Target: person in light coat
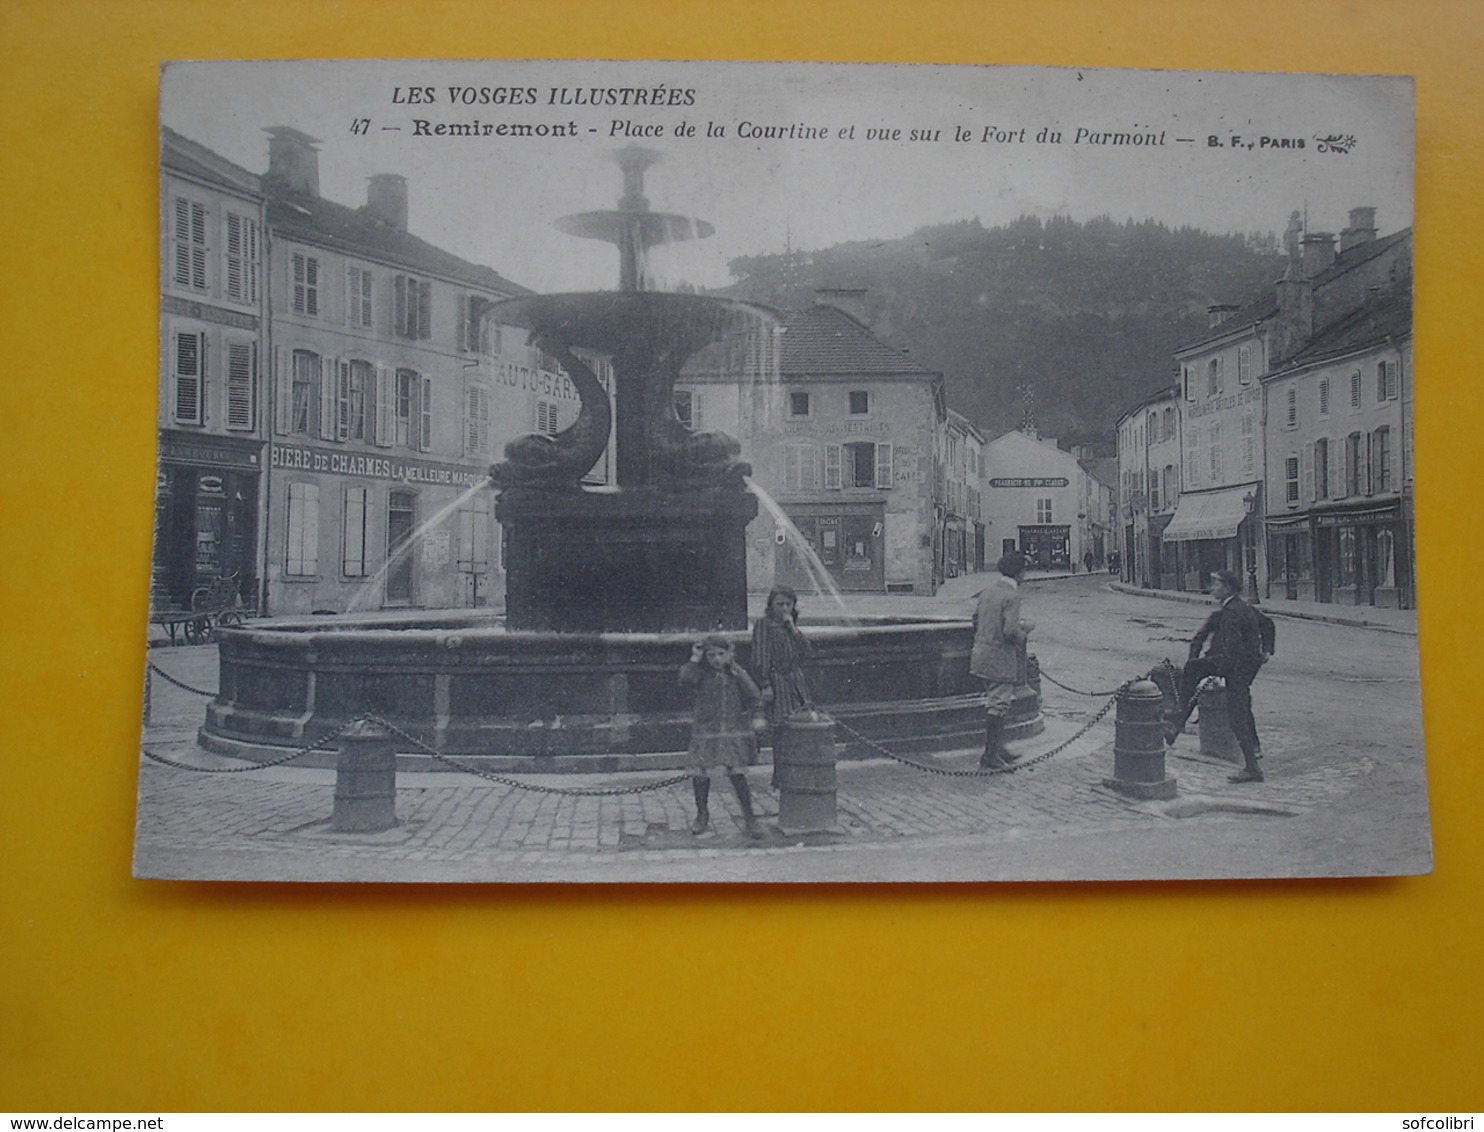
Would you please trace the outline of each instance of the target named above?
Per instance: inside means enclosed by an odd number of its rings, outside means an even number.
[[[993,577],[979,596],[974,616],[975,634],[970,663],[970,673],[986,683],[985,745],[979,766],[988,769],[1005,769],[1016,757],[1004,746],[1003,731],[1016,686],[1025,682],[1026,644],[1034,623],[1022,618],[1019,584],[1027,565],[1025,555],[1012,551],[1005,554],[996,565],[1000,575]]]

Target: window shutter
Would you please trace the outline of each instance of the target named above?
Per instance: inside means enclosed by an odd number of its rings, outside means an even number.
[[[227,345],[226,414],[226,424],[229,429],[251,429],[253,425],[253,388],[254,382],[253,347],[251,343],[232,342]]]
[[[320,365],[319,396],[319,407],[320,413],[319,430],[320,438],[336,440],[338,427],[337,364],[334,358],[322,358]]]
[[[1312,503],[1315,497],[1315,456],[1313,443],[1304,445],[1301,450],[1302,464],[1302,501],[1306,503]]]
[[[198,424],[204,423],[203,405],[206,369],[206,334],[202,333],[177,333],[176,338],[175,381],[175,417],[178,422]]]
[[[190,262],[190,216],[191,204],[187,199],[177,197],[174,202],[174,282],[181,285],[189,286],[191,281]]]
[[[421,378],[418,405],[420,417],[418,444],[419,450],[426,451],[431,450],[432,379],[425,376]]]
[[[826,444],[824,451],[824,488],[829,489],[840,489],[842,485],[842,446],[837,444]]]
[[[229,211],[226,215],[227,271],[227,292],[229,298],[240,300],[244,297],[243,274],[243,244],[242,219]]]
[[[390,447],[394,442],[394,412],[393,371],[387,367],[377,366],[375,376],[374,415],[374,443],[380,447]]]
[[[1375,483],[1377,467],[1376,448],[1376,433],[1372,432],[1365,435],[1366,465],[1366,471],[1364,479],[1364,494],[1369,496],[1375,493]]]
[[[1332,439],[1328,444],[1328,459],[1330,483],[1329,498],[1341,498],[1344,494],[1344,446],[1343,442],[1336,444]]]
[[[417,286],[417,337],[421,339],[427,339],[431,337],[432,318],[431,313],[431,282],[420,282]]]
[[[893,482],[893,444],[889,442],[882,442],[876,444],[875,459],[875,488],[880,489],[891,489]]]
[[[691,394],[691,419],[690,428],[694,431],[702,431],[704,427],[703,395],[701,390],[694,390]]]
[[[285,348],[278,348],[274,353],[273,385],[274,407],[274,431],[279,435],[287,435],[291,428],[292,405],[291,368],[290,356]]]
[[[1357,369],[1352,372],[1350,383],[1350,407],[1355,410],[1361,406],[1361,388],[1362,382],[1361,375],[1361,371]]]
[[[396,275],[394,282],[394,333],[404,337],[408,337],[408,277],[401,275]]]

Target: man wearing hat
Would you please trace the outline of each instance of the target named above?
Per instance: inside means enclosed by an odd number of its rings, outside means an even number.
[[[979,765],[987,769],[1003,769],[1011,765],[1016,757],[1005,748],[1003,737],[1005,718],[1009,711],[1015,687],[1025,682],[1025,647],[1034,623],[1021,618],[1021,605],[1018,587],[1027,565],[1025,555],[1010,550],[997,563],[998,573],[980,594],[974,615],[975,635],[970,664],[971,674],[986,682],[985,746]]]

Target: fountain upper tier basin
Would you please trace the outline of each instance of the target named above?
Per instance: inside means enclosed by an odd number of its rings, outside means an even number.
[[[683,766],[692,705],[676,678],[697,636],[677,633],[555,633],[508,631],[471,615],[437,614],[386,622],[300,620],[221,632],[219,695],[209,706],[200,738],[208,749],[261,761],[312,743],[363,712],[383,717],[437,750],[501,770],[574,772]],[[973,745],[982,739],[982,685],[967,673],[973,630],[968,621],[877,617],[857,625],[803,624],[815,653],[808,673],[817,704],[852,730],[899,751],[955,749]],[[1035,694],[1027,687],[1014,725],[1021,734],[1040,728]],[[847,758],[876,754],[842,727],[836,735]],[[749,661],[750,634],[733,632],[741,663]]]
[[[598,291],[536,295],[500,301],[489,308],[489,317],[503,323],[531,330],[536,338],[617,354],[639,347],[683,359],[728,331],[754,322],[777,323],[779,313],[767,307],[739,300],[692,294],[651,291]]]

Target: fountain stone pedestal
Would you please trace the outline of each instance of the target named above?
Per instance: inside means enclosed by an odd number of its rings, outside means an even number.
[[[550,492],[513,488],[500,494],[495,514],[506,532],[506,619],[510,629],[570,632],[647,632],[731,630],[747,627],[746,526],[757,515],[758,503],[751,494],[729,489],[676,492],[655,488],[637,488],[611,492]]]

